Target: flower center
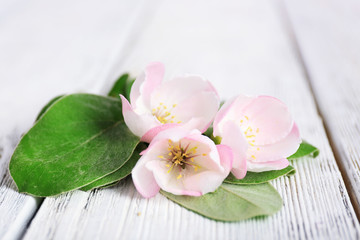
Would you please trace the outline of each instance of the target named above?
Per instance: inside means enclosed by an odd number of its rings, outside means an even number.
[[[249,118],[248,116],[244,116],[244,119],[241,119],[240,122],[240,126],[243,131],[244,134],[250,146],[254,147],[255,145],[255,140],[256,136],[259,132],[260,131],[259,128],[253,129],[250,125]],[[251,155],[252,160],[257,158],[253,155]],[[257,147],[256,150],[259,151],[260,149],[261,148]]]
[[[178,143],[174,143],[170,140],[168,140],[168,152],[166,156],[160,155],[158,157],[168,162],[166,164],[165,166],[170,169],[168,169],[167,173],[170,173],[174,168],[178,168],[180,172],[178,176],[177,175],[177,179],[179,179],[183,177],[182,170],[183,170],[187,167],[191,167],[192,168],[196,171],[201,167],[195,163],[194,162],[194,158],[198,157],[197,150],[198,146],[190,147],[190,143],[186,145],[186,147],[182,146],[180,140]],[[204,152],[203,156],[207,156]]]
[[[178,105],[174,104],[170,107],[172,108],[170,108],[162,103],[161,102],[158,106],[158,107],[152,109],[152,115],[156,117],[162,124],[169,123],[174,123],[175,121],[176,116],[172,114],[171,115],[171,111]],[[181,123],[181,121],[177,121],[177,123]]]

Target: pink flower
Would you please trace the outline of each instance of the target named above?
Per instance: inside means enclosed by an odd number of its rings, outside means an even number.
[[[226,102],[219,111],[214,120],[214,136],[218,136],[222,138],[221,143],[232,148],[234,155],[234,159],[232,172],[238,179],[242,178],[246,175],[246,171],[258,172],[283,169],[290,164],[286,158],[296,152],[301,142],[301,140],[298,128],[291,116],[285,104],[273,97],[265,96],[251,97],[240,95]]]
[[[160,188],[173,194],[182,195],[199,196],[214,191],[219,187],[230,172],[232,165],[232,160],[233,156],[230,148],[223,145],[215,145],[208,137],[204,136],[197,130],[187,130],[181,127],[176,127],[161,132],[153,139],[148,148],[141,153],[141,157],[132,171],[132,177],[136,188],[141,195],[147,198],[153,197],[158,193]]]
[[[145,72],[137,78],[131,90],[130,97],[131,104],[121,95],[123,107],[123,114],[125,122],[130,130],[136,135],[141,137],[141,141],[150,142],[154,136],[161,131],[176,126],[181,125],[188,130],[197,129],[204,133],[211,123],[219,107],[220,100],[216,91],[213,86],[209,82],[198,76],[188,76],[175,78],[171,81],[161,83],[164,75],[164,66],[160,63],[152,63],[146,67]]]

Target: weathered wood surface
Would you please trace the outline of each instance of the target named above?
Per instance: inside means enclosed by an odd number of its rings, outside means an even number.
[[[15,239],[21,237],[33,215],[37,210],[41,200],[18,193],[7,170],[10,157],[23,132],[30,128],[42,106],[53,97],[57,95],[79,91],[88,92],[98,92],[108,78],[114,63],[122,58],[129,40],[133,38],[133,31],[144,13],[142,1],[132,1],[128,3],[113,0],[101,1],[51,1],[38,0],[29,2],[19,1],[0,2],[0,107],[1,111],[0,120],[0,181],[0,239]]]
[[[305,66],[309,74],[309,78],[314,89],[315,96],[318,103],[330,136],[330,140],[346,181],[349,181],[349,188],[359,215],[360,211],[360,116],[360,2],[351,0],[345,2],[333,0],[329,1],[314,1],[310,0],[302,1],[286,0],[286,5],[302,57],[304,58]]]
[[[87,13],[94,26],[101,19],[104,24],[88,30],[86,37],[74,42],[69,40],[67,47],[59,48],[62,42],[55,37],[48,40],[54,44],[45,48],[39,46],[38,53],[33,50],[33,45],[24,46],[25,54],[18,53],[18,57],[38,58],[29,65],[8,62],[0,55],[0,65],[7,63],[6,76],[17,76],[6,82],[10,88],[2,93],[11,95],[16,90],[25,95],[31,89],[36,92],[26,104],[26,111],[18,114],[19,101],[27,101],[22,97],[8,104],[8,96],[0,96],[1,107],[9,111],[8,119],[2,120],[7,129],[17,127],[18,132],[5,135],[18,137],[20,133],[30,126],[33,118],[44,103],[53,96],[64,91],[72,92],[79,89],[84,91],[105,92],[116,75],[129,70],[136,76],[149,61],[162,60],[167,66],[167,77],[184,73],[194,73],[203,75],[213,82],[223,99],[239,93],[274,95],[287,103],[299,125],[303,137],[321,149],[321,154],[317,159],[305,158],[293,162],[298,174],[290,178],[283,178],[272,182],[284,199],[284,207],[278,214],[265,218],[258,218],[236,223],[222,223],[206,219],[179,206],[159,195],[149,200],[143,199],[135,190],[130,180],[124,181],[112,188],[87,192],[75,192],[45,199],[24,235],[25,239],[218,239],[300,239],[359,239],[360,228],[343,181],[330,147],[310,89],[294,42],[288,27],[287,18],[283,16],[282,5],[277,1],[236,1],[216,2],[187,0],[179,2],[162,1],[144,5],[139,3],[123,4],[110,0],[103,6],[97,5],[94,1]],[[18,237],[24,226],[36,209],[36,204],[31,197],[20,195],[10,188],[8,182],[0,187],[13,194],[0,192],[0,198],[8,199],[7,205],[0,201],[0,213],[13,214],[23,221],[20,228],[12,227],[17,225],[5,218],[6,226],[0,225],[0,233],[12,232],[11,237]],[[87,26],[84,14],[75,24],[76,14],[84,5],[68,3],[72,10],[65,11],[66,5],[61,3],[43,19],[51,19],[58,8],[64,12],[70,11],[68,22],[73,24],[73,30],[62,29],[63,34],[70,37]],[[5,146],[0,170],[5,173],[4,167],[16,142],[15,138],[12,147]],[[36,5],[29,4],[20,9],[30,15],[39,12]],[[31,213],[13,209],[21,209],[27,204],[23,201],[15,202],[22,197],[33,204]],[[17,58],[9,53],[15,51],[6,50],[7,42],[0,39],[0,50],[7,51],[10,57]],[[14,29],[9,22],[0,26],[0,31]],[[103,9],[97,19],[90,18],[97,8]],[[46,51],[53,51],[62,58],[51,63],[53,55]],[[44,86],[44,81],[54,75],[54,79]],[[73,66],[91,60],[89,65]],[[10,83],[16,80],[28,87]],[[30,79],[39,86],[31,88]],[[29,28],[25,21],[22,32]],[[49,2],[47,6],[51,10],[54,3]],[[12,13],[5,16],[9,18],[17,15]],[[19,13],[17,18],[22,19],[24,13]],[[20,218],[21,214],[26,215],[28,219]],[[40,19],[32,27],[38,27]],[[40,72],[43,82],[38,81]],[[19,8],[11,7],[13,12]],[[25,69],[19,72],[14,69]],[[61,83],[62,78],[68,81]],[[107,29],[104,36],[103,28]],[[66,61],[71,56],[71,62]]]

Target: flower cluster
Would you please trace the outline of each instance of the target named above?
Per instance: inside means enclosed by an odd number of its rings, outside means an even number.
[[[218,94],[210,82],[198,76],[184,76],[162,83],[164,75],[164,66],[160,63],[151,63],[135,81],[130,94],[131,105],[125,97],[121,96],[125,123],[134,134],[140,137],[142,141],[150,143],[147,149],[141,153],[141,157],[131,173],[136,188],[142,196],[149,198],[157,194],[160,188],[173,194],[199,196],[216,190],[231,171],[236,178],[240,179],[245,177],[247,171],[258,172],[283,169],[289,165],[287,157],[295,153],[301,142],[299,131],[285,104],[273,97],[265,96],[252,97],[240,95],[229,100],[219,109],[220,99]],[[217,145],[207,136],[201,135],[213,124],[213,135],[221,139],[221,144]]]

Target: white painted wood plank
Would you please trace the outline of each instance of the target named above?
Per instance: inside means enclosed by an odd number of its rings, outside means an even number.
[[[22,235],[29,221],[37,210],[40,200],[18,193],[15,186],[8,173],[8,162],[21,134],[31,126],[42,106],[49,100],[57,95],[79,91],[98,92],[103,85],[115,63],[121,60],[119,52],[126,52],[133,29],[137,22],[142,5],[142,1],[121,2],[113,0],[99,1],[90,0],[84,1],[77,0],[53,1],[38,0],[30,1],[1,1],[0,6],[0,111],[0,147],[2,156],[0,160],[0,239],[17,239]]]
[[[223,223],[206,219],[177,205],[160,195],[148,200],[144,199],[138,194],[129,180],[109,189],[97,190],[88,193],[76,192],[45,200],[24,238],[27,239],[194,239],[331,239],[359,239],[359,226],[338,168],[336,164],[304,75],[287,32],[282,24],[277,1],[200,1],[189,1],[165,2],[157,9],[155,18],[150,23],[149,27],[142,31],[134,48],[118,70],[119,73],[128,70],[137,75],[149,61],[158,60],[165,62],[167,67],[167,77],[186,72],[202,74],[212,81],[222,96],[229,97],[240,92],[252,94],[269,94],[280,98],[288,104],[299,124],[303,137],[320,148],[322,154],[316,159],[306,158],[293,162],[298,172],[294,177],[278,179],[274,184],[284,199],[284,208],[276,215],[266,218],[258,218],[236,223]]]
[[[29,221],[33,216],[38,208],[39,204],[41,203],[41,199],[28,196],[18,193],[15,185],[9,175],[7,170],[8,166],[8,161],[12,154],[14,148],[19,139],[14,133],[14,136],[8,136],[5,138],[0,139],[0,156],[1,154],[0,163],[0,235],[1,239],[18,239],[22,234]]]
[[[343,172],[348,182],[360,215],[360,124],[360,28],[360,2],[351,0],[341,1],[331,0],[327,1],[311,0],[301,1],[285,0],[286,6],[289,12],[289,16],[306,66],[322,114],[329,131],[333,145],[336,150],[338,160],[342,165]]]

